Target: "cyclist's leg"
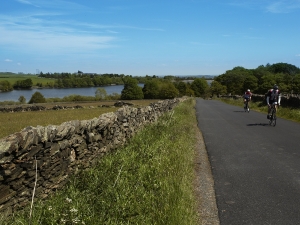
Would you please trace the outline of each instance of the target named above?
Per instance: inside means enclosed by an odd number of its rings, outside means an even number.
[[[275,105],[274,103],[274,117],[273,115],[274,119],[276,119],[276,115],[278,108],[277,101]]]
[[[269,102],[268,109],[267,119],[271,118],[270,117],[272,105],[272,102]]]

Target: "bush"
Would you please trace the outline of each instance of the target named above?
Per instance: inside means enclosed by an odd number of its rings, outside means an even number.
[[[24,96],[20,96],[18,100],[20,103],[25,104],[26,102],[26,98]]]
[[[28,102],[29,104],[38,103],[46,103],[46,100],[43,95],[39,92],[35,92],[32,96],[29,102]]]

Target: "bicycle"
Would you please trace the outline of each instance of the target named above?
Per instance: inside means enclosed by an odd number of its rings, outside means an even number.
[[[244,104],[244,108],[245,112],[248,112],[249,114],[250,110],[249,103],[249,99],[246,99],[246,102]]]
[[[269,117],[269,125],[274,126],[275,128],[276,124],[276,119],[277,121],[276,112],[276,108],[277,102],[273,102],[275,103],[272,103],[270,112],[271,114]]]

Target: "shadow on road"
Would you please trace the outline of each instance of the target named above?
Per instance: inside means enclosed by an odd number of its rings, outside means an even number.
[[[269,123],[256,123],[254,124],[247,124],[247,126],[269,126]]]
[[[240,110],[242,111],[232,111],[235,112],[245,113],[245,110]]]

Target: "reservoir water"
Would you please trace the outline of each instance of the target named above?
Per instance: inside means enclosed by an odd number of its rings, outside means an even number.
[[[90,87],[86,88],[74,88],[52,89],[41,89],[19,90],[14,90],[10,92],[0,92],[0,102],[7,101],[18,101],[18,100],[20,96],[24,96],[26,99],[26,101],[29,101],[34,93],[37,91],[41,93],[45,98],[53,98],[57,97],[62,98],[66,96],[72,95],[91,96],[95,96],[95,93],[98,87]],[[102,86],[99,88],[104,88],[106,91],[108,95],[110,95],[114,93],[121,94],[122,91],[124,87],[124,85],[113,85],[109,86]],[[143,87],[143,84],[139,84],[139,86]]]
[[[41,89],[19,90],[14,90],[10,92],[0,92],[0,102],[7,101],[13,101],[17,102],[20,96],[24,96],[25,97],[27,102],[31,99],[32,95],[37,91],[41,93],[45,98],[56,98],[54,97],[62,98],[66,96],[72,95],[91,96],[95,96],[95,93],[98,87],[89,87],[85,88],[73,88],[51,89]],[[113,85],[109,86],[102,86],[99,88],[104,88],[106,91],[108,95],[110,95],[114,93],[121,94],[122,91],[124,87],[124,85]],[[212,81],[213,80],[211,80],[207,80],[209,86]],[[143,85],[145,84],[137,84],[141,87],[145,86]]]

